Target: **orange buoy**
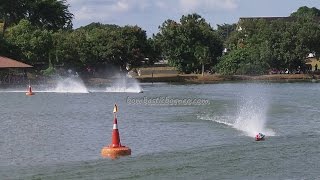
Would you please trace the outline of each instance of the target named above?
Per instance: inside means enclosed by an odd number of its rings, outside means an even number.
[[[32,92],[32,89],[30,84],[29,87],[27,91],[29,92],[26,92],[26,95],[30,96],[35,94],[36,93]]]
[[[112,144],[109,145],[102,148],[101,153],[102,157],[106,158],[107,157],[111,158],[112,159],[118,158],[120,156],[124,156],[131,155],[131,150],[129,147],[123,146],[121,145],[119,132],[117,123],[117,119],[116,114],[118,110],[117,106],[115,103],[114,110],[114,119],[112,135]]]

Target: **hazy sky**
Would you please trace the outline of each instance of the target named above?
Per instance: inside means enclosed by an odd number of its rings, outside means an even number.
[[[165,20],[170,19],[177,21],[184,15],[195,12],[201,15],[209,23],[215,28],[217,24],[232,23],[236,23],[240,17],[248,17],[281,16],[288,16],[302,6],[315,7],[320,9],[320,0],[66,0],[70,5],[70,10],[75,16],[73,23],[75,28],[86,25],[92,22],[99,22],[104,24],[131,25],[137,25],[146,30],[148,35],[151,35],[158,32],[158,26],[162,24]]]

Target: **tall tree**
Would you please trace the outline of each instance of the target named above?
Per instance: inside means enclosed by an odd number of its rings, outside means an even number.
[[[197,46],[195,49],[195,56],[198,60],[202,67],[201,69],[202,73],[202,76],[204,76],[204,70],[205,72],[204,66],[210,62],[210,59],[211,55],[209,53],[209,48],[204,46]]]
[[[290,16],[293,17],[316,17],[314,16],[320,17],[320,10],[315,7],[310,8],[306,6],[302,6],[304,7],[300,7],[297,11],[292,13]]]
[[[10,43],[8,43],[1,35],[0,38],[0,56],[10,56],[11,53],[9,52],[13,51],[14,48],[12,47]]]
[[[169,65],[176,67],[180,71],[185,73],[189,73],[201,70],[205,60],[208,67],[216,63],[216,59],[222,54],[222,42],[221,40],[213,28],[206,22],[204,18],[197,14],[190,14],[186,16],[182,16],[179,23],[172,20],[167,20],[159,27],[160,31],[156,36],[157,41],[159,41],[161,45],[163,51],[163,55],[169,60]],[[207,47],[208,53],[203,53],[203,49],[206,49]],[[206,54],[206,58],[202,55],[199,54]]]
[[[69,6],[67,3],[66,5],[66,0],[33,0],[28,4],[28,8],[26,14],[28,20],[34,25],[38,27],[42,27],[46,29],[52,30],[65,29],[65,28],[70,29],[72,28],[72,24],[73,14],[68,11]]]
[[[4,23],[4,31],[8,27],[13,25],[18,24],[21,19],[26,19],[30,21],[32,25],[45,28],[51,30],[56,30],[66,28],[72,28],[72,22],[73,14],[69,12],[68,7],[70,6],[66,2],[66,0],[0,0],[0,19],[3,19]]]
[[[43,30],[39,29],[32,25],[29,21],[25,20],[21,20],[16,26],[11,27],[8,31],[8,36],[7,38],[8,42],[17,47],[18,47],[21,53],[21,59],[30,64],[42,64],[42,63],[46,64],[49,62],[49,58],[51,51],[53,48],[52,36],[52,32],[47,30]]]
[[[161,53],[162,52],[160,43],[159,42],[155,37],[151,37],[153,38],[148,38],[147,42],[146,57],[148,57],[144,60],[146,60],[146,64],[151,65],[152,65],[156,62],[162,58]]]
[[[319,56],[320,54],[320,18],[319,20],[320,10],[316,8],[309,8],[305,6],[300,8],[288,18],[274,18],[268,19],[258,18],[244,19],[241,23],[242,31],[236,31],[228,38],[226,42],[231,45],[231,52],[222,57],[216,67],[219,72],[225,74],[257,74],[266,73],[268,69],[274,69],[283,70],[286,68],[293,70],[304,65],[304,61],[307,55],[311,52]]]
[[[0,0],[0,17],[3,21],[4,25],[3,26],[3,33],[8,26],[18,22],[25,17],[25,14],[27,10],[26,4],[30,1],[22,0],[17,0],[13,1],[9,0]]]
[[[137,26],[128,26],[122,27],[115,25],[106,25],[98,23],[92,23],[87,26],[79,28],[72,32],[61,35],[58,34],[54,41],[57,45],[57,53],[59,61],[67,65],[71,62],[76,63],[73,65],[79,68],[90,67],[101,69],[109,65],[113,65],[124,70],[128,67],[133,68],[141,65],[142,61],[149,55],[148,53],[149,47],[147,39],[146,32]]]

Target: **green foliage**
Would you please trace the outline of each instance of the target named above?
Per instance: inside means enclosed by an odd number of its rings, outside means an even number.
[[[102,68],[113,65],[122,69],[140,67],[143,63],[152,64],[162,57],[169,60],[170,65],[185,73],[200,72],[203,66],[207,69],[214,67],[216,71],[222,74],[262,74],[273,68],[280,69],[290,68],[294,69],[304,64],[303,60],[310,51],[320,56],[320,25],[319,20],[320,10],[316,8],[301,7],[288,18],[272,19],[254,18],[250,20],[245,20],[240,23],[242,31],[235,31],[236,25],[230,24],[219,25],[216,31],[199,14],[191,14],[181,17],[180,21],[166,20],[159,28],[159,34],[148,39],[144,30],[137,26],[121,26],[110,24],[93,23],[75,30],[71,30],[73,16],[68,10],[69,5],[66,4],[66,0],[1,0],[0,7],[0,18],[3,22],[4,29],[9,27],[4,36],[0,36],[0,54],[21,60],[29,64],[43,64],[50,68],[42,72],[47,75],[54,73],[54,66],[60,66],[80,70],[87,67]],[[231,51],[222,56],[223,42]]]
[[[228,54],[224,56],[221,57],[219,62],[216,67],[218,73],[225,75],[237,74],[236,73],[239,68],[239,64],[242,62],[245,62],[248,58],[248,52],[245,50],[247,49],[239,49],[232,51]]]
[[[0,34],[0,56],[8,56],[10,51],[10,45]]]
[[[20,20],[25,19],[29,20],[32,25],[50,30],[55,30],[67,28],[70,29],[72,28],[72,22],[73,14],[68,11],[69,5],[66,4],[66,0],[1,0],[0,7],[0,16],[5,22],[5,28],[8,26],[12,26],[19,23]]]
[[[320,10],[314,7],[312,8],[306,7],[308,6],[302,6],[304,7],[300,7],[297,11],[292,13],[290,16],[295,17],[316,17],[314,16],[320,17]]]
[[[220,36],[222,39],[224,43],[229,37],[236,29],[236,24],[224,24],[220,25],[217,25],[217,32]]]
[[[147,65],[152,65],[160,59],[161,59],[161,55],[162,51],[160,43],[154,38],[148,38],[147,43],[146,52],[147,58],[145,60]]]
[[[16,47],[20,50],[20,59],[21,59],[30,64],[39,64],[48,62],[48,59],[50,51],[53,47],[52,36],[52,32],[45,30],[38,29],[34,26],[27,20],[20,20],[19,24],[9,29],[7,33],[7,42],[8,42]]]
[[[217,59],[222,53],[222,42],[215,31],[212,28],[200,15],[196,14],[190,14],[186,16],[182,16],[179,23],[172,20],[167,20],[159,27],[160,31],[155,37],[161,46],[163,51],[163,55],[169,60],[169,65],[176,67],[180,71],[185,73],[189,73],[199,71],[202,63],[208,64],[208,66],[215,64]]]
[[[226,42],[231,46],[231,52],[221,58],[219,63],[216,67],[217,71],[223,74],[257,74],[266,73],[270,69],[275,69],[284,70],[285,68],[294,69],[304,65],[304,60],[309,53],[312,52],[316,54],[320,54],[320,26],[319,19],[309,15],[319,11],[313,8],[310,11],[304,7],[302,7],[294,14],[295,18],[284,18],[276,20],[253,19],[249,19],[241,22],[242,30],[233,32]]]
[[[246,74],[253,75],[264,74],[268,68],[268,66],[263,59],[260,58],[262,52],[264,52],[264,49],[253,49],[241,48],[232,51],[226,55],[221,57],[220,62],[217,64],[216,68],[218,73],[225,75],[240,74]]]
[[[93,22],[94,23],[91,23],[85,26],[78,28],[77,30],[91,31],[97,29],[102,29],[112,31],[114,31],[120,28],[120,26],[113,24],[105,24]]]
[[[14,25],[12,24],[17,23],[26,16],[23,14],[25,14],[27,10],[26,5],[29,1],[23,0],[13,0],[15,1],[7,0],[1,0],[0,7],[0,17],[4,22],[4,29],[9,25]]]
[[[152,51],[153,42],[151,40],[147,40],[146,32],[137,26],[128,26],[122,27],[114,25],[106,25],[98,23],[92,23],[87,26],[83,27],[71,32],[59,32],[54,34],[55,58],[58,63],[68,67],[72,66],[75,68],[82,69],[86,67],[101,68],[110,65],[114,65],[124,70],[128,66],[131,68],[141,66],[145,58],[150,56],[153,62],[159,56],[157,51]]]

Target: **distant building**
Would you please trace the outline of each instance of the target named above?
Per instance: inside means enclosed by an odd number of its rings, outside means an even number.
[[[0,84],[18,84],[26,82],[27,79],[26,68],[31,68],[32,66],[15,60],[5,57],[0,56]]]
[[[33,66],[17,61],[18,60],[15,60],[11,59],[6,57],[0,56],[0,69],[3,68],[28,68]]]
[[[288,22],[290,22],[294,21],[298,18],[292,17],[243,17],[239,18],[239,21],[238,21],[236,30],[239,31],[241,31],[246,28],[242,25],[246,22],[251,21],[251,22],[253,21],[264,20],[268,22],[277,21],[275,20],[280,20]],[[314,17],[314,19],[318,21],[320,24],[320,17]]]
[[[238,22],[236,30],[238,31],[242,31],[245,30],[245,23],[256,21],[263,20],[267,22],[278,21],[292,22],[298,19],[295,17],[241,17]],[[309,71],[319,71],[320,66],[320,62],[318,58],[315,57],[315,54],[312,53],[311,52],[305,60],[305,63]],[[320,23],[320,17],[314,17],[314,20]],[[243,45],[242,43],[244,40],[245,39],[240,39],[239,44],[242,45]]]
[[[312,53],[310,53],[307,58],[306,57],[305,63],[309,71],[319,71],[320,65],[320,59],[315,57],[316,56]]]
[[[252,22],[253,21],[264,20],[268,22],[274,21],[277,20],[292,21],[296,19],[293,17],[243,17],[239,18],[239,21],[238,21],[236,30],[238,31],[242,31],[244,28],[243,23],[250,21]]]

